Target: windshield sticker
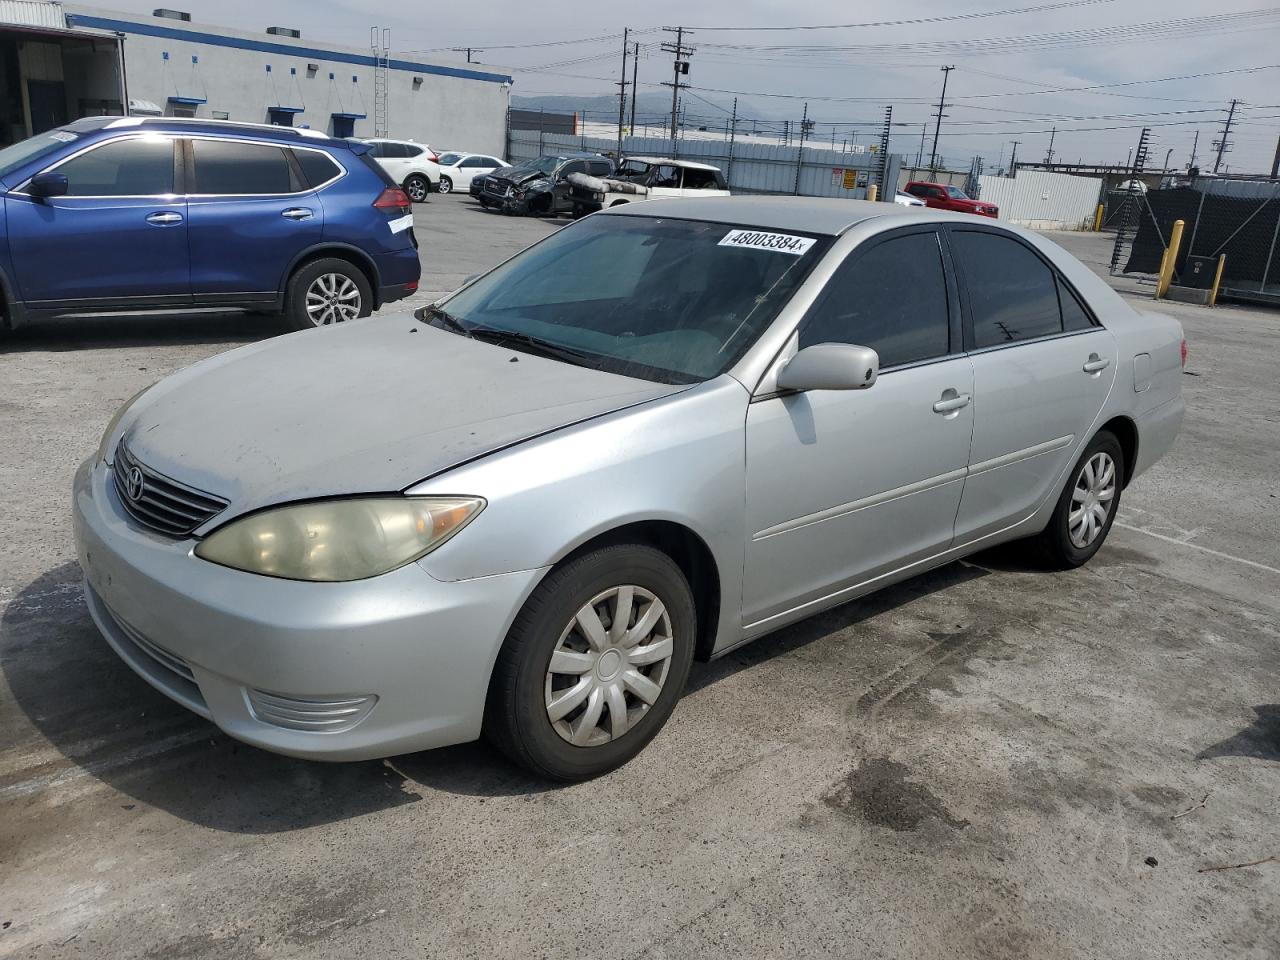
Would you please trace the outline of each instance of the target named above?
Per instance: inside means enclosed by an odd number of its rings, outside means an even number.
[[[65,131],[58,131],[53,133],[49,134],[49,139],[65,143],[73,141],[77,139],[77,135],[73,133]]]
[[[816,241],[812,238],[739,229],[731,231],[717,245],[773,251],[798,256],[805,254]]]

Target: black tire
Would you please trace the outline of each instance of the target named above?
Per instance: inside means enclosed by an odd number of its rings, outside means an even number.
[[[314,321],[307,308],[307,294],[318,281],[326,277],[341,277],[353,284],[359,295],[354,316],[347,316],[342,319],[351,319],[368,316],[373,310],[373,293],[368,279],[362,270],[349,261],[337,258],[323,258],[309,263],[298,269],[290,279],[286,292],[284,315],[289,326],[295,330],[308,330],[343,320]],[[339,287],[345,292],[346,283],[337,283]],[[348,305],[353,301],[347,298],[342,304]],[[334,316],[341,316],[340,311],[334,311]]]
[[[451,192],[453,188],[451,178],[442,175],[436,189],[439,194],[447,194]]]
[[[425,202],[433,187],[427,177],[419,174],[412,174],[404,181],[403,188],[413,203]]]
[[[621,544],[589,552],[553,571],[534,591],[514,621],[498,657],[486,700],[484,731],[487,738],[513,761],[540,777],[564,781],[578,781],[596,777],[618,767],[639,753],[665,724],[683,692],[693,657],[697,624],[693,595],[680,569],[666,554],[645,545]],[[558,733],[548,712],[546,697],[551,657],[580,610],[601,593],[628,584],[650,592],[666,607],[673,641],[669,667],[656,700],[618,738],[593,746],[575,746]],[[640,606],[633,607],[632,624],[641,614]],[[628,706],[641,704],[632,693]],[[580,710],[585,711],[585,705],[567,715],[566,722]],[[602,725],[609,714],[601,714]]]
[[[1125,461],[1122,448],[1116,437],[1107,430],[1097,433],[1072,468],[1049,523],[1042,533],[1028,541],[1034,552],[1043,563],[1050,568],[1064,570],[1078,567],[1088,562],[1104,543],[1118,511],[1121,494],[1129,466]],[[1086,466],[1094,462],[1100,455],[1109,458],[1114,467],[1114,492],[1106,501],[1106,517],[1091,540],[1082,546],[1072,540],[1070,521],[1077,489],[1084,491]],[[1086,499],[1085,503],[1092,504],[1092,500]]]

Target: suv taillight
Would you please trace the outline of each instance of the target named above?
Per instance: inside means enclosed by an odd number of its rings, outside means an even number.
[[[409,212],[412,206],[410,199],[403,189],[399,187],[386,187],[373,204],[374,208],[388,211],[392,211],[402,214]]]
[[[434,151],[428,148],[425,152],[426,157],[432,162],[439,163],[439,155]]]

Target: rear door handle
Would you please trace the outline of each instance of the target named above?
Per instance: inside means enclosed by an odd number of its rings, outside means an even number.
[[[282,216],[289,219],[296,220],[307,220],[313,218],[313,212],[309,208],[290,208],[283,211]]]
[[[157,225],[173,225],[183,222],[183,216],[176,212],[170,211],[154,212],[146,217],[147,222]]]
[[[1090,374],[1097,374],[1109,366],[1110,360],[1106,358],[1100,358],[1098,354],[1092,353],[1087,361],[1082,368],[1083,372]]]
[[[967,394],[959,394],[954,388],[949,388],[943,392],[941,399],[934,403],[932,408],[935,413],[946,415],[953,415],[971,402],[971,396]]]

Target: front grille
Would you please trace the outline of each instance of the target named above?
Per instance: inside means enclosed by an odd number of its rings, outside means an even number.
[[[366,717],[378,699],[372,695],[327,699],[290,697],[250,688],[246,691],[254,714],[261,721],[289,729],[316,732],[338,732],[349,729]]]
[[[510,192],[510,185],[502,181],[487,179],[484,184],[483,192],[500,197],[506,197]]]
[[[121,503],[133,518],[145,526],[162,533],[175,537],[189,534],[226,508],[229,502],[167,478],[144,465],[130,453],[123,438],[117,446],[113,466],[113,482]]]

